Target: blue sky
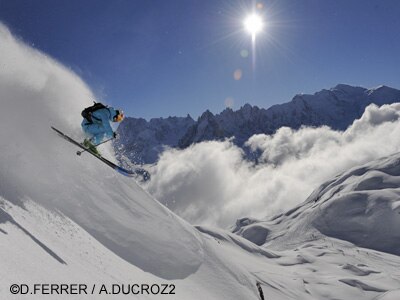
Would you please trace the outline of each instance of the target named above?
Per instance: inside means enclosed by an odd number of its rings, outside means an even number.
[[[311,93],[343,83],[372,87],[383,84],[400,89],[400,0],[277,0],[273,1],[213,0],[154,0],[150,1],[124,0],[105,1],[101,0],[39,0],[0,0],[0,21],[8,26],[12,32],[27,43],[57,59],[80,75],[90,86],[98,97],[108,103],[124,109],[127,115],[146,118],[190,115],[196,119],[206,108],[217,114],[224,109],[227,102],[233,103],[233,108],[238,110],[245,102],[267,108],[273,104],[287,102],[297,93]],[[263,15],[266,23],[263,33],[257,36],[254,66],[251,38],[242,28],[244,18],[257,3],[261,3],[258,13]],[[242,70],[239,81],[234,78],[234,70]]]

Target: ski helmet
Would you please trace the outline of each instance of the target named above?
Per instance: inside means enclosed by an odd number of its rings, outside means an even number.
[[[116,114],[113,119],[115,123],[116,122],[120,122],[124,119],[124,115],[123,111],[118,109],[117,111],[116,109]]]

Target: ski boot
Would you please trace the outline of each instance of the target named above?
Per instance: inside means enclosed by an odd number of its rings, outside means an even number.
[[[96,146],[91,143],[90,139],[85,139],[83,143],[83,147],[84,145],[89,151],[98,156],[101,156],[100,152],[97,150]]]

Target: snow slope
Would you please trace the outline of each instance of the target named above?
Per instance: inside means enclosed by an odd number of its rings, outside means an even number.
[[[203,237],[202,251],[208,254],[206,258],[198,269],[189,276],[178,280],[166,279],[160,277],[151,272],[146,272],[135,264],[129,263],[111,250],[106,248],[77,224],[59,212],[52,212],[32,201],[25,202],[24,208],[12,204],[6,200],[2,198],[0,212],[0,259],[1,263],[0,274],[0,299],[23,299],[24,297],[13,296],[7,291],[11,284],[26,284],[32,286],[36,283],[50,284],[55,283],[73,283],[86,284],[91,288],[94,284],[98,287],[94,295],[73,296],[69,295],[57,296],[45,296],[54,299],[125,299],[130,296],[122,295],[111,295],[99,294],[99,286],[103,284],[110,288],[112,284],[163,284],[175,284],[175,295],[140,295],[138,299],[219,299],[239,297],[243,299],[257,299],[256,294],[254,277],[234,266],[234,261],[232,257],[222,259],[221,253],[217,254],[211,242]],[[185,271],[185,245],[178,243],[179,235],[185,233],[176,231],[167,236],[172,240],[163,246],[163,252],[152,257],[152,263],[159,263],[160,268],[163,268],[162,259],[167,258],[177,266],[181,266]],[[148,250],[159,249],[162,240],[153,237],[151,241],[146,240]],[[182,258],[170,257],[168,247],[175,247],[177,244],[184,249],[174,249]],[[169,268],[169,277],[179,275],[173,268]],[[43,295],[30,295],[28,299],[43,299]],[[164,225],[170,228],[174,226],[172,220]],[[145,226],[152,228],[154,220]],[[200,234],[192,227],[192,234]],[[200,252],[197,261],[204,258]],[[222,265],[226,263],[229,271]],[[160,217],[154,212],[154,218]],[[132,231],[131,236],[137,235]],[[241,274],[238,279],[236,273]],[[132,252],[137,250],[133,247]]]
[[[164,207],[130,179],[120,175],[90,156],[76,157],[74,147],[57,136],[49,127],[53,125],[82,140],[79,126],[81,109],[90,103],[93,96],[89,88],[74,74],[53,60],[17,41],[4,26],[0,25],[0,97],[2,104],[0,115],[0,299],[128,299],[125,295],[99,295],[98,285],[143,283],[148,284],[163,283],[176,285],[175,295],[140,295],[139,299],[260,299],[255,282],[260,283],[267,299],[379,299],[389,299],[396,296],[400,283],[400,256],[356,247],[348,242],[321,235],[310,241],[299,241],[296,246],[275,237],[281,247],[264,247],[259,239],[256,244],[238,235],[219,229],[192,226]],[[15,283],[20,284],[83,283],[97,288],[94,295],[11,295],[8,288]],[[104,146],[101,152],[110,159],[115,159],[112,149]],[[296,226],[298,235],[308,236],[308,227],[302,227]],[[394,203],[393,210],[399,210]]]

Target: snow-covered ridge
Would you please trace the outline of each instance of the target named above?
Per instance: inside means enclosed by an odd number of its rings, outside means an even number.
[[[324,235],[334,238],[351,242],[358,246],[377,250],[393,254],[400,255],[400,153],[393,155],[352,169],[323,184],[312,193],[305,202],[286,212],[264,221],[245,218],[238,220],[236,226],[233,231],[258,245],[263,245],[269,248],[286,248],[290,245],[296,245],[317,239]]]
[[[153,119],[148,122],[144,119],[128,118],[120,125],[121,138],[118,145],[133,162],[154,163],[165,147],[176,147],[185,148],[194,143],[213,140],[221,140],[226,138],[235,137],[234,143],[241,147],[253,134],[271,134],[283,126],[296,129],[302,126],[318,126],[327,125],[333,129],[344,130],[356,119],[360,117],[368,105],[373,103],[379,106],[400,101],[400,90],[384,86],[369,89],[340,84],[330,89],[320,91],[312,95],[302,94],[296,95],[290,102],[273,106],[267,109],[260,108],[247,104],[236,111],[228,108],[219,114],[214,115],[209,111],[204,112],[195,122],[189,115],[185,118],[172,117],[165,119]]]

